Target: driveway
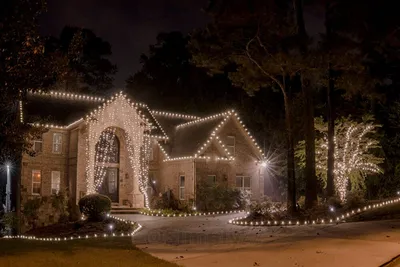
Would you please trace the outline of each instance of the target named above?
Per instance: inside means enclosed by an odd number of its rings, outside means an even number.
[[[134,237],[133,242],[140,248],[154,256],[186,266],[230,266],[234,267],[257,266],[359,266],[379,266],[396,256],[400,253],[400,221],[383,221],[348,223],[333,225],[298,226],[284,227],[246,227],[227,224],[229,219],[239,215],[206,216],[179,218],[154,217],[139,215],[120,215],[120,217],[139,222],[143,225],[143,229]]]

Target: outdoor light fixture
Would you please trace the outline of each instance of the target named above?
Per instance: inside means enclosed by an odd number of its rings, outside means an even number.
[[[397,191],[397,195],[400,195],[400,191]]]
[[[263,167],[267,167],[269,164],[269,160],[264,160],[263,162],[262,160],[261,166]]]
[[[152,184],[156,184],[156,181],[155,180],[151,181],[154,183]]]
[[[5,209],[6,207],[6,212],[10,212],[11,210],[11,181],[10,170],[11,166],[8,162],[6,165],[7,178],[6,191],[6,204]]]
[[[331,212],[334,212],[335,210],[335,208],[331,206],[330,208],[329,208]]]
[[[110,231],[112,231],[114,226],[115,225],[111,224],[109,226]]]

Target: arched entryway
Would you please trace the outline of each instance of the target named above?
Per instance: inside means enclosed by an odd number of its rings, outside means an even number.
[[[151,125],[148,121],[138,109],[137,104],[130,102],[123,94],[118,94],[102,106],[87,116],[85,120],[87,128],[86,147],[86,194],[92,194],[100,191],[110,196],[116,202],[124,203],[125,201],[130,203],[136,207],[149,207],[149,200],[147,192],[148,178],[148,167]],[[102,140],[102,134],[105,132],[112,133],[116,129],[120,129],[123,142],[117,134],[116,145],[109,147],[119,154],[119,160],[121,160],[121,155],[125,155],[125,166],[123,172],[121,162],[109,162],[96,158],[98,146],[97,143]],[[103,151],[102,156],[107,155],[110,153]],[[124,183],[124,189],[121,191],[121,183]],[[121,197],[120,192],[122,192],[127,196]],[[122,147],[125,152],[121,153]]]
[[[100,194],[106,195],[114,202],[119,202],[119,190],[120,162],[120,142],[115,132],[115,128],[110,128],[102,132],[99,140],[96,145],[96,157],[95,155],[96,163],[95,180],[98,184],[97,189]]]

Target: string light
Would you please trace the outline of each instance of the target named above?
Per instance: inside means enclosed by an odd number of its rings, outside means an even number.
[[[95,156],[96,150],[96,144],[104,130],[111,127],[118,127],[124,130],[130,164],[133,170],[133,179],[138,182],[140,191],[144,196],[144,206],[149,208],[149,201],[147,192],[149,151],[150,141],[150,124],[138,108],[143,106],[143,104],[130,102],[122,92],[117,94],[94,111],[91,112],[86,118],[86,122],[88,126],[88,136],[86,140],[86,152],[87,156],[86,173],[87,194],[96,193],[95,178],[95,168],[96,160]]]
[[[394,204],[400,202],[400,197],[394,199],[385,201],[378,204],[365,206],[356,210],[351,210],[351,212],[340,214],[335,218],[331,218],[319,219],[310,221],[308,220],[302,221],[297,221],[296,225],[301,226],[299,225],[318,224],[331,224],[341,222],[345,219],[364,212],[371,209],[375,209],[382,208],[388,205]],[[280,221],[282,222],[274,221],[243,221],[244,219],[248,219],[248,217],[243,216],[237,217],[232,219],[228,221],[229,224],[242,225],[255,225],[264,226],[262,225],[271,226],[273,225],[278,226],[289,226],[293,225],[291,221]]]
[[[23,103],[20,99],[19,104],[19,108],[20,118],[20,122],[22,123],[24,122],[23,115]]]
[[[72,236],[60,238],[61,237],[51,237],[41,238],[33,236],[21,235],[12,236],[10,235],[4,236],[3,239],[22,239],[38,241],[58,242],[65,241],[69,241],[83,239],[95,239],[100,237],[104,238],[123,237],[129,236],[133,236],[139,231],[142,229],[142,225],[138,223],[137,223],[135,228],[130,232],[123,232],[119,234],[112,233],[112,234],[103,233],[102,235],[95,234],[91,235],[79,236]],[[108,215],[108,217],[112,218],[119,221],[129,225],[135,225],[135,223],[131,221]]]
[[[147,209],[145,210],[140,212],[140,214],[148,216],[165,217],[181,217],[200,216],[205,216],[222,215],[226,214],[241,213],[245,211],[243,210],[236,210],[226,211],[206,212],[196,212],[190,213],[170,214],[163,214],[161,210]]]
[[[151,113],[155,115],[168,117],[184,119],[192,120],[196,120],[200,119],[200,117],[192,115],[182,114],[169,112],[163,111],[151,110]]]
[[[94,96],[78,94],[71,93],[58,91],[53,91],[45,92],[40,90],[36,92],[34,92],[30,91],[29,93],[33,95],[49,96],[53,98],[61,99],[74,100],[79,100],[97,102],[101,102],[105,101],[105,98]]]
[[[339,138],[339,142],[335,136],[334,138],[335,153],[334,156],[334,175],[335,187],[341,200],[344,201],[346,197],[350,174],[357,172],[364,177],[365,177],[367,173],[378,173],[382,172],[378,165],[369,161],[371,157],[368,156],[368,150],[374,145],[378,143],[376,142],[364,137],[373,131],[375,127],[371,124],[361,123],[355,126],[350,125],[346,131],[344,138]],[[317,168],[326,171],[327,167],[328,141],[325,135],[324,141],[316,152],[317,156]]]

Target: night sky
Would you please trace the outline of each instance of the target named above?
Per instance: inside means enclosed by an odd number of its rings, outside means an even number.
[[[178,30],[186,33],[194,28],[203,26],[207,23],[208,18],[200,9],[207,4],[208,0],[66,0],[48,0],[48,11],[43,17],[41,22],[43,34],[49,34],[58,36],[65,25],[77,26],[90,29],[94,31],[96,35],[109,42],[112,46],[112,50],[113,54],[110,59],[113,63],[117,64],[119,70],[116,76],[114,85],[119,88],[124,87],[126,78],[140,69],[139,58],[140,54],[148,51],[148,46],[155,43],[157,34],[162,31],[166,32]]]

